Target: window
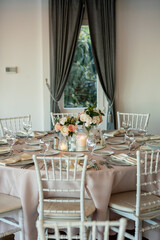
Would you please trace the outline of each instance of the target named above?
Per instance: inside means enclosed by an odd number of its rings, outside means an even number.
[[[84,108],[88,106],[90,104],[97,103],[97,74],[96,69],[94,63],[92,51],[91,46],[91,41],[90,37],[89,28],[88,26],[82,26],[81,29],[77,46],[75,53],[75,55],[69,78],[64,91],[64,108]]]
[[[91,41],[89,29],[89,25],[82,25],[77,46],[71,70],[68,81],[65,87],[64,93],[59,104],[61,112],[75,112],[79,113],[86,107],[90,104],[96,103],[97,108],[101,109],[105,113],[107,105],[107,101],[98,78],[94,62],[91,45]],[[106,130],[106,121],[105,117],[103,119],[102,128]]]

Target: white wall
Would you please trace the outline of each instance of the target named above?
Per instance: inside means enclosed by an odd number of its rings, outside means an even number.
[[[116,101],[116,109],[122,112],[150,113],[151,114],[149,126],[149,131],[152,133],[160,133],[160,96],[159,92],[160,86],[160,0],[117,0],[117,72],[116,70],[117,78]]]
[[[1,0],[0,3],[0,117],[5,117],[18,115],[22,115],[30,113],[32,115],[33,129],[47,130],[50,126],[50,119],[49,114],[50,110],[49,103],[49,94],[44,82],[45,78],[49,78],[49,48],[48,25],[48,9],[47,0]],[[160,30],[159,26],[160,20],[160,0],[117,0],[117,69],[116,106],[116,110],[128,112],[149,112],[151,115],[149,127],[150,132],[160,134],[160,112],[159,108],[160,100],[160,96],[159,92],[160,86]],[[6,73],[4,68],[8,66],[18,66],[18,74]]]
[[[44,115],[43,98],[44,94],[43,89],[43,64],[42,59],[43,55],[42,46],[42,21],[41,0],[2,0],[0,3],[0,117],[18,116],[22,116],[30,113],[32,118],[33,129],[38,130],[38,129],[42,130],[44,127]],[[6,73],[4,68],[10,66],[18,66],[18,73]]]

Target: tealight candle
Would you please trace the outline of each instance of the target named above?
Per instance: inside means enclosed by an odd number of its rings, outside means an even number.
[[[67,151],[67,143],[63,142],[62,143],[61,142],[59,146],[60,150],[64,151]]]
[[[87,135],[84,133],[78,133],[76,137],[76,149],[79,151],[85,151],[87,146]]]

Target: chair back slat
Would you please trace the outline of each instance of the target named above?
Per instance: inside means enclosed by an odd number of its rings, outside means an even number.
[[[145,152],[145,161],[141,160],[142,153],[139,152],[141,151],[137,151],[137,186],[136,207],[136,216],[140,217],[140,219],[143,215],[145,213],[153,211],[160,210],[160,198],[157,196],[160,196],[159,184],[160,182],[160,162],[159,151]]]
[[[98,233],[98,227],[103,227],[104,229],[104,235],[103,240],[108,240],[109,238],[109,229],[116,227],[118,228],[118,231],[117,240],[124,240],[124,235],[126,227],[127,221],[126,219],[122,218],[118,221],[88,221],[90,222],[84,221],[79,221],[75,222],[71,221],[62,222],[46,223],[43,224],[43,222],[39,220],[38,222],[37,220],[37,228],[40,234],[39,233],[40,240],[45,240],[44,232],[44,228],[52,228],[56,234],[52,235],[54,239],[58,240],[61,239],[66,239],[70,240],[75,239],[83,240],[86,239],[85,236],[86,228],[90,228],[91,238],[92,240],[96,240],[97,239],[96,237]],[[66,235],[59,234],[62,229],[66,229],[67,230]],[[80,229],[79,230],[79,235],[75,235],[73,229],[75,229],[76,228]]]
[[[58,121],[63,117],[68,117],[66,116],[73,117],[77,118],[78,114],[79,113],[54,113],[52,112],[50,113],[53,126],[54,127],[57,122]]]
[[[84,210],[84,195],[85,175],[88,156],[80,157],[46,157],[48,156],[43,157],[39,157],[34,155],[33,157],[35,164],[36,171],[38,180],[39,191],[40,195],[39,199],[40,207],[40,216],[43,220],[43,213],[73,213],[79,213],[82,220],[85,219]],[[80,207],[79,206],[79,210],[74,209],[66,211],[61,210],[53,211],[55,210],[44,209],[44,203],[78,203]],[[61,197],[61,193],[65,193],[69,198],[72,194],[73,198],[65,199]],[[58,196],[58,200],[50,196]],[[82,166],[78,164],[81,162],[83,163]],[[44,166],[43,168],[40,166]],[[68,184],[68,189],[67,187]]]
[[[26,122],[31,120],[31,115],[27,115],[25,116],[14,117],[8,118],[0,118],[0,122],[1,130],[3,137],[5,134],[5,128],[11,130],[12,132],[16,132],[20,130],[23,130],[23,122],[26,121]]]
[[[131,124],[130,129],[137,130],[145,131],[147,129],[150,115],[149,113],[145,114],[133,113],[125,113],[117,112],[118,129],[119,129],[123,128],[122,123],[123,122],[125,122],[127,126],[130,123]]]

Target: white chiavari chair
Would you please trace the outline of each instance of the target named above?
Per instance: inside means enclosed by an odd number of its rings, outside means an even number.
[[[20,232],[20,240],[22,240],[24,239],[23,230],[23,218],[21,202],[19,198],[9,195],[0,193],[0,221],[1,221],[13,227],[8,230],[4,231],[0,233],[0,238],[7,236],[8,236],[17,232]],[[10,216],[15,213],[19,214],[18,215],[18,223]]]
[[[146,128],[147,130],[150,115],[149,113],[145,114],[135,113],[125,113],[117,112],[117,116],[118,128],[119,129],[123,128],[122,123],[122,122],[126,123],[126,125],[130,124],[129,128],[133,130],[137,130],[146,131]]]
[[[141,240],[143,232],[151,229],[155,229],[160,227],[160,221],[155,221],[156,217],[160,217],[160,190],[159,186],[160,180],[160,160],[159,151],[157,152],[152,151],[152,153],[145,152],[145,156],[143,162],[141,159],[141,155],[139,151],[137,151],[137,178],[136,191],[125,192],[112,195],[110,199],[109,208],[112,211],[118,214],[127,218],[135,221],[135,234],[134,236],[126,232],[124,236],[130,239]]]
[[[43,221],[44,224],[48,222],[69,221],[85,221],[90,219],[95,210],[94,202],[90,199],[85,199],[85,176],[87,161],[87,156],[76,158],[78,157],[72,157],[68,158],[64,157],[38,157],[34,155],[33,158],[35,163],[35,167],[38,181],[39,193],[39,208],[38,206],[39,217],[38,219]],[[83,166],[79,165],[79,161],[83,161]],[[46,232],[47,237],[51,237],[52,235]]]
[[[86,222],[65,222],[51,223],[47,223],[43,224],[43,221],[37,221],[37,228],[39,232],[40,240],[45,240],[44,229],[45,228],[52,228],[54,231],[55,232],[54,239],[58,240],[62,239],[60,237],[59,231],[63,229],[66,229],[68,234],[64,235],[64,239],[66,239],[70,240],[75,239],[84,240],[85,238],[85,230],[86,228],[90,228],[91,239],[94,240],[96,239],[96,235],[98,230],[97,227],[103,227],[104,229],[104,235],[103,240],[108,240],[109,238],[109,231],[111,227],[116,227],[120,230],[118,230],[117,240],[123,240],[124,238],[124,234],[126,226],[126,219],[122,218],[118,221],[106,221],[102,222],[98,221]],[[78,228],[79,230],[79,235],[74,235],[74,228]]]
[[[55,113],[51,112],[50,115],[51,113],[51,118],[53,126],[53,128],[58,120],[59,122],[59,119],[65,117],[70,116],[68,117],[73,117],[77,118],[78,114],[76,113]]]
[[[13,132],[18,132],[19,130],[23,130],[23,123],[24,121],[28,122],[26,121],[31,121],[31,115],[28,115],[24,116],[13,117],[7,118],[0,118],[0,122],[2,134],[4,137],[5,133],[5,128],[11,130]]]

